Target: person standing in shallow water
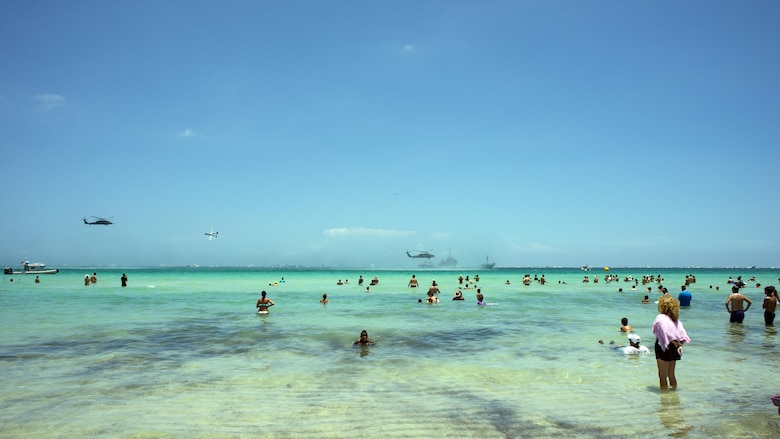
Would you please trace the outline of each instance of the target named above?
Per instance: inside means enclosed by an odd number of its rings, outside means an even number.
[[[122,287],[126,287],[127,285],[128,278],[126,274],[124,272],[121,277],[121,285]]]
[[[483,293],[482,295],[481,290],[481,289],[477,289],[476,296],[478,306],[479,305],[485,305]]]
[[[679,318],[679,301],[667,294],[660,297],[658,303],[659,313],[652,326],[652,332],[656,335],[655,350],[660,388],[664,390],[677,387],[677,382],[675,374],[676,362],[681,359],[684,343],[691,342]]]
[[[732,288],[732,294],[729,295],[725,304],[726,309],[730,314],[730,323],[743,323],[745,313],[750,307],[752,303],[745,295],[739,292],[739,286],[735,285]],[[743,303],[747,302],[747,306],[743,309]]]
[[[692,295],[687,289],[686,285],[682,285],[684,286],[681,286],[681,291],[678,295],[678,299],[680,303],[680,307],[681,306],[689,307],[691,305]]]
[[[440,290],[435,280],[433,280],[432,283],[431,288],[430,286],[426,296],[431,297],[440,293]]]
[[[266,291],[261,291],[261,298],[258,299],[256,306],[258,308],[258,312],[268,312],[270,307],[275,305],[274,302],[266,297],[267,294]]]
[[[778,301],[778,295],[776,290],[774,286],[768,286],[764,288],[766,296],[764,299],[762,306],[764,309],[764,317],[766,326],[772,326],[775,318],[775,312]]]

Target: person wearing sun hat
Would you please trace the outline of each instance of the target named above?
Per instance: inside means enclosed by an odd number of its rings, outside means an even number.
[[[650,350],[645,346],[640,346],[641,338],[638,334],[634,333],[630,333],[628,336],[629,346],[624,347],[620,348],[626,356],[627,355],[650,354]]]

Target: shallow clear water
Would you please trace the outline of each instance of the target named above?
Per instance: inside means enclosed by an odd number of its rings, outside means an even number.
[[[625,316],[650,349],[654,340],[649,328],[657,313],[656,305],[640,303],[647,287],[623,282],[603,283],[604,272],[590,271],[603,281],[583,284],[580,269],[504,269],[461,273],[481,276],[478,284],[491,306],[477,306],[473,288],[462,289],[467,301],[451,301],[460,271],[345,271],[221,269],[127,269],[129,287],[120,288],[120,270],[100,270],[97,285],[83,286],[84,271],[69,269],[35,284],[30,276],[7,276],[0,288],[0,364],[4,376],[0,384],[0,437],[452,437],[671,437],[778,437],[780,417],[769,396],[779,393],[777,330],[764,326],[761,302],[765,294],[754,283],[777,284],[780,270],[612,269],[618,276],[660,274],[675,297],[687,273],[696,273],[692,307],[680,313],[692,341],[677,366],[678,390],[660,392],[653,356],[626,357],[598,340],[627,344],[618,329]],[[743,325],[730,325],[724,306],[728,276],[757,277],[745,291],[754,303]],[[256,316],[254,304],[263,288],[276,304],[267,316]],[[440,304],[417,303],[435,278],[442,289]],[[378,343],[364,348],[351,345],[364,328]],[[545,274],[548,284],[521,285],[523,273]],[[415,273],[422,286],[415,290],[406,287],[410,275]],[[381,282],[366,294],[365,287],[375,275]],[[325,292],[332,301],[325,307],[318,301]],[[363,287],[356,284],[359,274],[367,280]],[[350,279],[347,285],[336,286],[337,279]],[[652,284],[651,302],[658,296]],[[286,282],[269,286],[283,277]]]

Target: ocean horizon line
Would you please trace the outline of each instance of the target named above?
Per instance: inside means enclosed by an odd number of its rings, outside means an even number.
[[[203,269],[247,269],[270,270],[317,270],[326,271],[349,270],[411,271],[445,271],[476,270],[488,272],[492,271],[525,269],[530,270],[550,269],[559,270],[579,270],[585,272],[607,272],[615,270],[640,270],[667,269],[680,270],[684,269],[701,270],[775,270],[779,267],[739,266],[735,265],[723,266],[667,266],[659,265],[590,267],[589,269],[584,269],[580,266],[527,265],[507,266],[498,266],[487,268],[478,266],[432,267],[395,267],[344,265],[346,266],[330,265],[262,265],[250,264],[242,265],[230,264],[226,265],[212,264],[207,265],[191,264],[178,265],[172,264],[146,265],[116,265],[112,264],[104,265],[70,265],[64,264],[52,268],[71,269]]]

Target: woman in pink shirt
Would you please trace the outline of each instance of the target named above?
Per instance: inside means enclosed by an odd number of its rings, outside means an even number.
[[[663,391],[669,387],[676,388],[677,384],[675,373],[676,361],[681,359],[684,342],[691,342],[682,324],[678,319],[680,306],[678,301],[667,293],[659,297],[658,306],[659,314],[653,323],[652,331],[657,337],[655,344],[655,355],[657,360],[658,374],[660,382],[660,387]]]

